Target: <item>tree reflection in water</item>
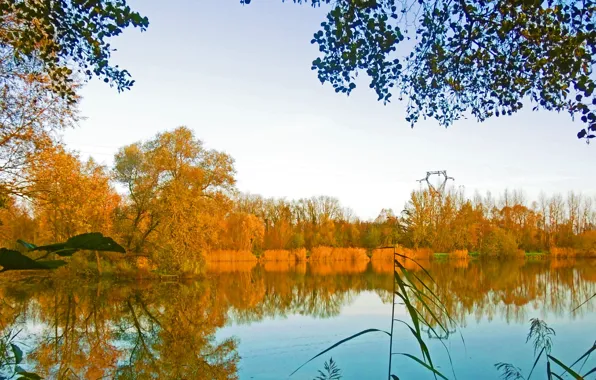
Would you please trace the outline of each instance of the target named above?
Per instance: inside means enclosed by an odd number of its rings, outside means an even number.
[[[216,340],[215,332],[229,323],[243,324],[260,321],[267,317],[282,317],[298,314],[322,318],[334,317],[362,291],[375,291],[384,302],[392,302],[392,270],[382,263],[330,264],[293,266],[282,263],[266,266],[227,265],[220,263],[202,281],[165,283],[153,282],[129,283],[107,282],[91,283],[72,278],[64,279],[32,277],[17,281],[3,281],[0,287],[1,305],[0,326],[3,331],[24,327],[18,339],[27,343],[24,367],[48,378],[99,378],[140,379],[149,378],[180,379],[187,378],[236,379],[240,357],[237,352],[238,341],[234,339]],[[451,317],[460,325],[470,321],[469,316],[474,315],[476,319],[502,317],[508,321],[525,323],[529,309],[539,305],[543,313],[574,316],[593,311],[595,303],[588,303],[570,315],[572,309],[596,292],[596,263],[592,261],[510,261],[427,262],[424,266],[435,280],[425,284],[440,296]]]

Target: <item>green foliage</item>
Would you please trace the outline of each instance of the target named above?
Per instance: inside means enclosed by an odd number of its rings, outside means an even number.
[[[590,374],[596,371],[596,367],[588,371],[582,376],[578,372],[582,370],[583,366],[578,371],[571,368],[584,359],[586,360],[596,348],[596,343],[576,360],[573,364],[567,365],[555,357],[550,354],[552,350],[552,336],[556,335],[554,329],[550,328],[545,322],[534,317],[531,321],[530,330],[527,337],[526,342],[533,341],[535,359],[532,367],[527,377],[524,377],[520,368],[508,363],[499,363],[495,364],[496,369],[501,373],[501,378],[505,380],[530,380],[542,356],[546,357],[546,371],[549,380],[555,378],[562,379],[566,372],[575,379],[581,380],[586,378]],[[559,375],[552,371],[553,365],[550,363],[554,363],[565,371]]]
[[[313,379],[315,380],[340,380],[342,376],[341,375],[341,370],[337,366],[337,362],[336,364],[331,357],[329,361],[324,363],[324,372],[319,369],[319,375]]]
[[[507,363],[496,363],[495,367],[501,374],[501,378],[505,380],[525,380],[525,379],[520,368],[514,366],[514,365]]]
[[[58,1],[0,1],[0,41],[3,46],[9,46],[17,64],[21,64],[33,58],[40,61],[43,66],[43,71],[48,73],[52,81],[51,85],[53,90],[63,96],[73,99],[75,95],[71,85],[72,67],[85,77],[89,79],[95,75],[121,91],[130,88],[134,82],[127,71],[111,64],[110,59],[113,49],[109,42],[110,38],[118,35],[129,26],[137,27],[144,31],[149,25],[148,19],[131,10],[125,0],[110,0],[84,1],[56,0]]]
[[[0,248],[0,266],[3,266],[3,271],[10,270],[19,270],[42,269],[50,269],[49,267],[26,256],[17,251],[9,250],[5,248]]]
[[[532,340],[534,348],[534,356],[541,350],[545,351],[547,355],[551,353],[552,347],[552,336],[556,335],[555,331],[547,325],[544,321],[537,318],[533,318],[530,320],[531,324],[530,330],[527,336],[526,343]]]
[[[596,61],[596,0],[581,1],[551,0],[547,1],[417,0],[398,1],[394,0],[293,0],[297,3],[316,5],[331,4],[332,8],[311,42],[318,45],[321,56],[313,60],[312,69],[317,71],[319,80],[330,83],[337,92],[348,94],[355,89],[359,71],[370,76],[370,86],[384,103],[388,103],[394,93],[408,98],[406,119],[413,125],[421,118],[433,118],[446,127],[468,114],[481,121],[494,116],[510,115],[522,109],[529,99],[536,109],[568,112],[572,116],[579,116],[586,127],[577,136],[588,140],[596,136],[596,83],[591,71]],[[251,1],[241,0],[245,5]]]
[[[95,232],[93,233],[87,233],[75,236],[68,239],[67,242],[35,247],[31,251],[41,251],[52,252],[62,256],[71,256],[76,252],[80,250],[88,250],[110,252],[126,253],[126,250],[112,239],[113,238],[103,236],[101,233]]]

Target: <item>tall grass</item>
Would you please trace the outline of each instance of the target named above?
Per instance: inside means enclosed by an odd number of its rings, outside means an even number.
[[[247,250],[215,250],[207,253],[205,258],[207,262],[231,262],[240,261],[257,262],[257,257]]]
[[[340,248],[326,247],[316,247],[311,250],[311,254],[310,259],[311,262],[324,261],[348,261],[355,262],[359,261],[368,262],[369,260],[366,249],[362,248]]]
[[[297,262],[306,262],[307,260],[307,252],[305,248],[302,248],[291,251],[294,253],[295,258]]]
[[[295,261],[295,258],[291,251],[287,250],[265,250],[259,259],[262,262],[282,262]]]
[[[426,260],[430,259],[433,255],[433,251],[429,248],[407,248],[397,245],[395,251],[401,258],[405,259]],[[394,248],[382,248],[373,250],[371,261],[386,261],[393,262],[394,254]],[[412,260],[404,260],[407,262]]]
[[[455,259],[466,260],[470,257],[467,249],[462,249],[464,250],[456,250],[448,254],[450,259]]]

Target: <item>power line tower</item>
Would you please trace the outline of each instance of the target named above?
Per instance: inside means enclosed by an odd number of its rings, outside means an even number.
[[[456,180],[452,177],[448,176],[446,170],[439,171],[426,171],[426,177],[418,180],[419,183],[426,182],[430,191],[434,195],[441,195],[444,193],[446,185],[449,180]],[[430,179],[433,178],[433,176],[437,176],[437,181],[433,184]]]

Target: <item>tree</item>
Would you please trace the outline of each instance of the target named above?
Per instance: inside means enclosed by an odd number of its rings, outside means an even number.
[[[578,115],[587,127],[578,133],[578,138],[590,139],[596,136],[596,83],[592,72],[596,59],[596,1],[534,0],[399,0],[294,0],[295,3],[317,6],[330,3],[332,8],[311,42],[317,44],[321,53],[312,66],[322,83],[329,82],[336,91],[348,94],[356,88],[357,73],[363,71],[371,78],[370,85],[385,104],[395,93],[408,99],[406,119],[413,125],[421,118],[434,118],[444,127],[469,114],[481,121],[491,117],[515,113],[530,101],[536,109],[568,112],[572,117]],[[248,5],[251,0],[239,0]]]
[[[113,214],[120,200],[119,196],[111,186],[109,181],[110,177],[104,168],[98,165],[92,160],[82,163],[77,156],[66,151],[60,146],[56,146],[41,153],[39,159],[29,167],[28,174],[29,180],[32,184],[32,192],[37,195],[33,200],[32,209],[38,228],[39,233],[38,242],[54,243],[66,240],[74,235],[90,232],[102,232],[107,234],[111,233]]]
[[[21,59],[18,63],[14,58],[11,51],[4,46],[0,46],[0,193],[4,196],[30,196],[30,185],[23,173],[28,166],[36,162],[40,157],[41,152],[51,147],[56,139],[56,132],[75,126],[78,120],[78,109],[76,96],[68,101],[57,95],[49,88],[51,81],[50,76],[40,71],[40,62],[35,59]],[[70,84],[74,91],[75,86]]]
[[[125,28],[132,26],[145,30],[149,23],[148,19],[131,10],[125,0],[109,0],[81,1],[67,0],[45,1],[12,0],[0,2],[0,45],[11,54],[16,66],[34,59],[40,63],[41,72],[47,73],[51,81],[50,85],[53,91],[70,100],[75,99],[75,92],[71,85],[73,68],[86,78],[96,76],[116,87],[120,91],[130,88],[133,84],[128,71],[113,65],[110,61],[112,49],[109,39],[120,34]]]
[[[127,248],[139,252],[151,249],[151,254],[166,269],[181,270],[188,265],[192,266],[192,271],[200,267],[203,251],[217,245],[224,218],[232,209],[230,197],[235,190],[233,160],[228,154],[204,148],[202,141],[196,139],[192,131],[184,126],[172,131],[161,133],[151,140],[126,146],[116,154],[114,176],[128,191],[128,198],[119,212],[118,224]]]

